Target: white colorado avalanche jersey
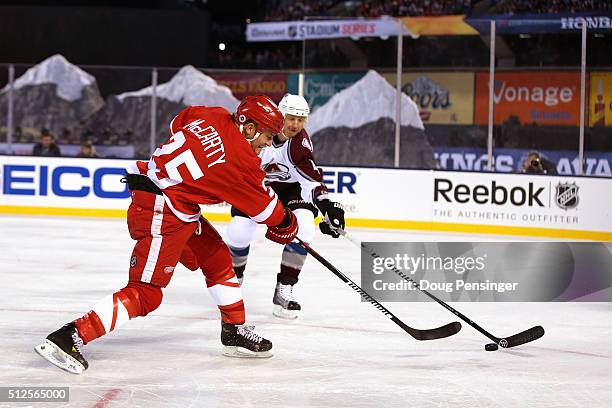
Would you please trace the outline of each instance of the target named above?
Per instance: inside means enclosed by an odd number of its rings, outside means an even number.
[[[264,148],[259,154],[262,169],[266,172],[265,182],[273,188],[278,183],[299,183],[301,188],[301,195],[303,200],[313,203],[316,197],[327,192],[326,186],[323,182],[323,175],[321,170],[315,165],[313,154],[313,145],[306,131],[302,130],[301,132],[283,143],[279,143],[275,136],[272,146]]]

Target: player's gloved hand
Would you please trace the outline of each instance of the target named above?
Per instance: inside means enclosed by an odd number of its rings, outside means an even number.
[[[265,237],[270,240],[284,245],[289,243],[293,241],[296,236],[298,232],[298,224],[297,219],[293,212],[287,208],[284,210],[286,211],[285,216],[283,220],[279,225],[272,227],[268,227]]]
[[[344,229],[345,227],[344,210],[341,204],[336,202],[333,202],[327,199],[317,201],[317,205],[325,217],[325,221],[320,223],[319,227],[322,233],[329,235],[337,239],[340,235],[337,231],[337,229]]]
[[[340,235],[337,231],[336,229],[332,229],[330,225],[327,221],[323,221],[319,223],[319,228],[322,233],[328,235],[332,236],[334,238],[338,238]]]

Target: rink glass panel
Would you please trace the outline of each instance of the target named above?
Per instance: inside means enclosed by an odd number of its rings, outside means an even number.
[[[578,156],[580,124],[580,88],[581,31],[562,33],[498,34],[496,45],[496,66],[494,86],[493,142],[496,171],[510,171],[520,173],[540,173],[544,170],[548,174],[578,174],[577,161],[574,169],[569,166]],[[486,107],[488,103],[488,71],[477,78],[478,107]],[[540,157],[538,166],[531,160],[537,156],[529,153],[537,153]],[[484,122],[485,114],[477,115],[477,122]]]
[[[7,137],[7,113],[6,110],[3,117],[0,113],[0,144],[6,143]],[[8,84],[9,78],[9,68],[8,64],[0,64],[0,89],[4,89],[4,87]]]
[[[474,120],[475,99],[475,75],[488,68],[489,52],[485,37],[474,35],[442,35],[438,36],[403,37],[403,60],[402,91],[416,103],[425,129],[426,141],[433,154],[433,163],[428,162],[420,168],[435,168],[468,171],[486,171],[486,153],[487,139],[486,126],[477,125]],[[402,145],[402,155],[409,154],[418,143],[413,143]],[[395,71],[389,74],[395,76]]]
[[[324,39],[301,41],[301,67],[304,73],[304,96],[310,105],[311,113],[306,127],[312,139],[315,158],[318,164],[329,165],[374,166],[383,166],[392,167],[394,163],[395,129],[395,82],[389,83],[384,77],[384,71],[395,65],[396,39],[392,37],[387,39],[373,38],[352,39],[348,38]],[[298,93],[299,74],[289,76],[289,92]],[[376,75],[366,78],[369,69],[376,70]]]

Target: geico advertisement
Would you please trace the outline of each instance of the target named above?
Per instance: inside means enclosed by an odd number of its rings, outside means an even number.
[[[18,157],[0,156],[1,204],[8,205],[97,208],[120,209],[127,208],[130,195],[126,184],[119,182],[126,172],[126,167],[131,161],[119,160],[107,160],[63,158]]]
[[[108,209],[126,209],[129,204],[130,193],[121,179],[126,174],[126,167],[134,161],[127,160],[23,157],[13,156],[0,156],[0,205]],[[350,168],[323,168],[324,181],[333,196],[348,203],[355,203],[355,199],[350,199],[359,192],[358,179],[358,172]],[[229,213],[229,205],[223,204],[202,207],[205,212]],[[349,204],[349,209],[363,208],[359,205]]]
[[[433,203],[432,210],[433,221],[549,228],[576,229],[585,229],[599,231],[612,231],[612,221],[609,204],[612,199],[612,179],[578,178],[514,175],[436,172],[431,183]]]

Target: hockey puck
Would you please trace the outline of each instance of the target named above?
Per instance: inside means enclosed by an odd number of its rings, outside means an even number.
[[[488,343],[490,344],[486,344],[485,349],[487,351],[494,351],[498,350],[498,345],[495,343]]]

